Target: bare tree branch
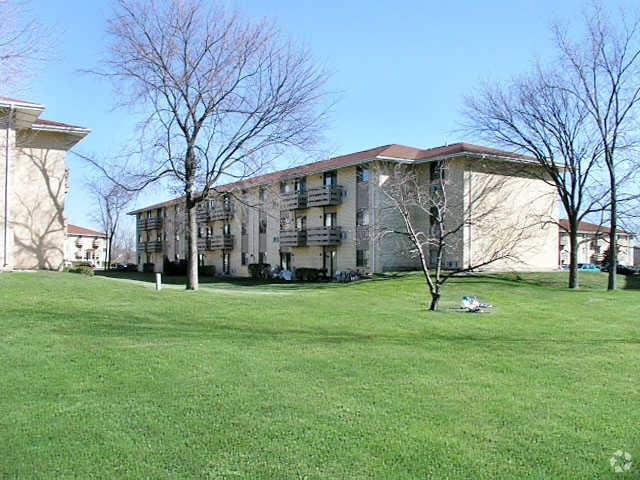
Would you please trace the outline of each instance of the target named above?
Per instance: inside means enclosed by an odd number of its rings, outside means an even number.
[[[320,121],[326,112],[319,108],[325,96],[323,90],[327,77],[313,60],[309,52],[285,40],[275,26],[268,21],[252,22],[243,20],[238,13],[225,10],[221,5],[200,0],[171,1],[119,0],[117,13],[109,20],[110,52],[105,71],[99,73],[113,79],[121,94],[121,105],[142,107],[149,113],[141,129],[146,149],[137,159],[137,170],[134,176],[142,187],[167,175],[183,187],[189,227],[188,244],[189,266],[187,288],[197,289],[197,226],[195,209],[217,185],[229,178],[241,178],[260,171],[268,161],[287,147],[307,147],[318,139]]]

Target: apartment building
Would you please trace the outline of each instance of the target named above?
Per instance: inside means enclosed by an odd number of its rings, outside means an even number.
[[[75,225],[67,224],[67,237],[65,242],[64,257],[66,263],[83,262],[87,262],[96,267],[103,268],[106,266],[107,256],[107,237],[105,233]]]
[[[558,250],[557,227],[551,226],[549,221],[557,221],[557,203],[554,189],[541,179],[542,173],[533,161],[517,154],[464,143],[429,149],[421,149],[394,144],[341,156],[248,179],[244,181],[221,186],[198,209],[198,241],[200,266],[214,266],[216,274],[249,276],[249,264],[262,263],[288,270],[306,267],[323,269],[329,277],[339,270],[358,270],[367,274],[419,268],[418,259],[408,254],[406,239],[401,236],[379,235],[380,225],[394,222],[382,191],[385,183],[391,180],[393,164],[412,164],[424,172],[425,182],[433,182],[434,165],[446,165],[448,192],[451,204],[449,218],[461,226],[444,259],[445,267],[460,268],[480,263],[489,250],[510,237],[510,254],[485,267],[501,270],[551,270],[557,268]],[[138,265],[161,272],[165,261],[179,261],[186,258],[186,221],[183,197],[129,212],[137,218],[137,247]],[[479,211],[487,212],[473,221],[464,220]]]
[[[57,270],[63,267],[66,230],[64,211],[65,196],[68,189],[68,173],[66,167],[66,153],[89,133],[88,129],[63,123],[41,119],[40,116],[45,109],[43,105],[0,97],[0,154],[3,160],[0,169],[0,183],[2,189],[0,197],[0,250],[2,254],[2,269],[50,269]]]
[[[578,263],[587,263],[600,264],[604,257],[605,252],[608,250],[610,242],[610,235],[611,229],[608,227],[587,222],[580,222],[578,229]],[[616,234],[618,250],[618,263],[622,265],[627,265],[631,266],[635,265],[634,250],[634,244],[635,234],[621,230]],[[559,223],[559,265],[569,265],[570,261],[571,246],[569,236],[569,224],[567,219],[561,219]]]

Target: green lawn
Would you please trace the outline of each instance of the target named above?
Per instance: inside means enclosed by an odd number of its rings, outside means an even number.
[[[446,284],[440,312],[428,312],[425,286],[419,275],[406,275],[348,284],[297,284],[203,283],[199,292],[190,292],[175,284],[155,292],[151,278],[130,274],[124,278],[147,278],[147,283],[69,273],[0,273],[0,478],[51,479],[69,478],[354,479],[528,479],[640,478],[640,290],[605,291],[606,274],[581,274],[581,291],[565,290],[567,273],[468,277]],[[458,308],[461,296],[471,294],[495,306],[482,314],[464,313]],[[618,448],[634,456],[630,471],[616,474],[608,460]]]

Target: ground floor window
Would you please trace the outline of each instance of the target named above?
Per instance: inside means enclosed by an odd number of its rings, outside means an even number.
[[[280,252],[280,268],[283,270],[290,270],[291,268],[291,253],[289,252]]]
[[[356,250],[356,266],[359,267],[365,267],[369,266],[369,250],[367,249],[360,249]]]
[[[222,268],[223,274],[230,274],[230,254],[227,250],[222,253]]]
[[[245,266],[246,264],[247,266],[247,254],[246,252],[242,252],[241,255],[241,265]]]

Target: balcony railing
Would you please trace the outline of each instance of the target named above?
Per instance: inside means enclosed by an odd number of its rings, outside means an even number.
[[[162,217],[152,217],[144,219],[139,219],[138,221],[139,229],[142,230],[161,229],[163,224]]]
[[[285,210],[289,210],[302,209],[307,208],[308,198],[307,192],[291,192],[287,193],[281,193],[282,209]]]
[[[324,186],[322,187],[309,189],[307,193],[307,206],[310,207],[337,205],[339,205],[342,201],[343,186]]]
[[[155,253],[162,252],[162,241],[148,241],[147,243],[146,241],[146,246],[145,251],[149,253]]]
[[[138,242],[137,247],[138,252],[143,252],[152,253],[163,252],[162,246],[163,248],[162,241],[148,241],[144,242]]]
[[[338,245],[341,241],[341,227],[334,226],[330,227],[323,227],[307,228],[307,246],[321,246]]]
[[[280,234],[280,247],[303,247],[307,245],[307,230],[281,230],[279,236]]]
[[[217,205],[211,209],[198,209],[197,214],[197,221],[200,223],[204,223],[214,221],[225,220],[223,221],[229,220],[233,217],[234,209],[232,205]]]
[[[228,250],[233,249],[234,245],[234,236],[230,234],[225,234],[221,235],[212,236],[207,238],[198,239],[198,249],[211,251],[218,250]]]

